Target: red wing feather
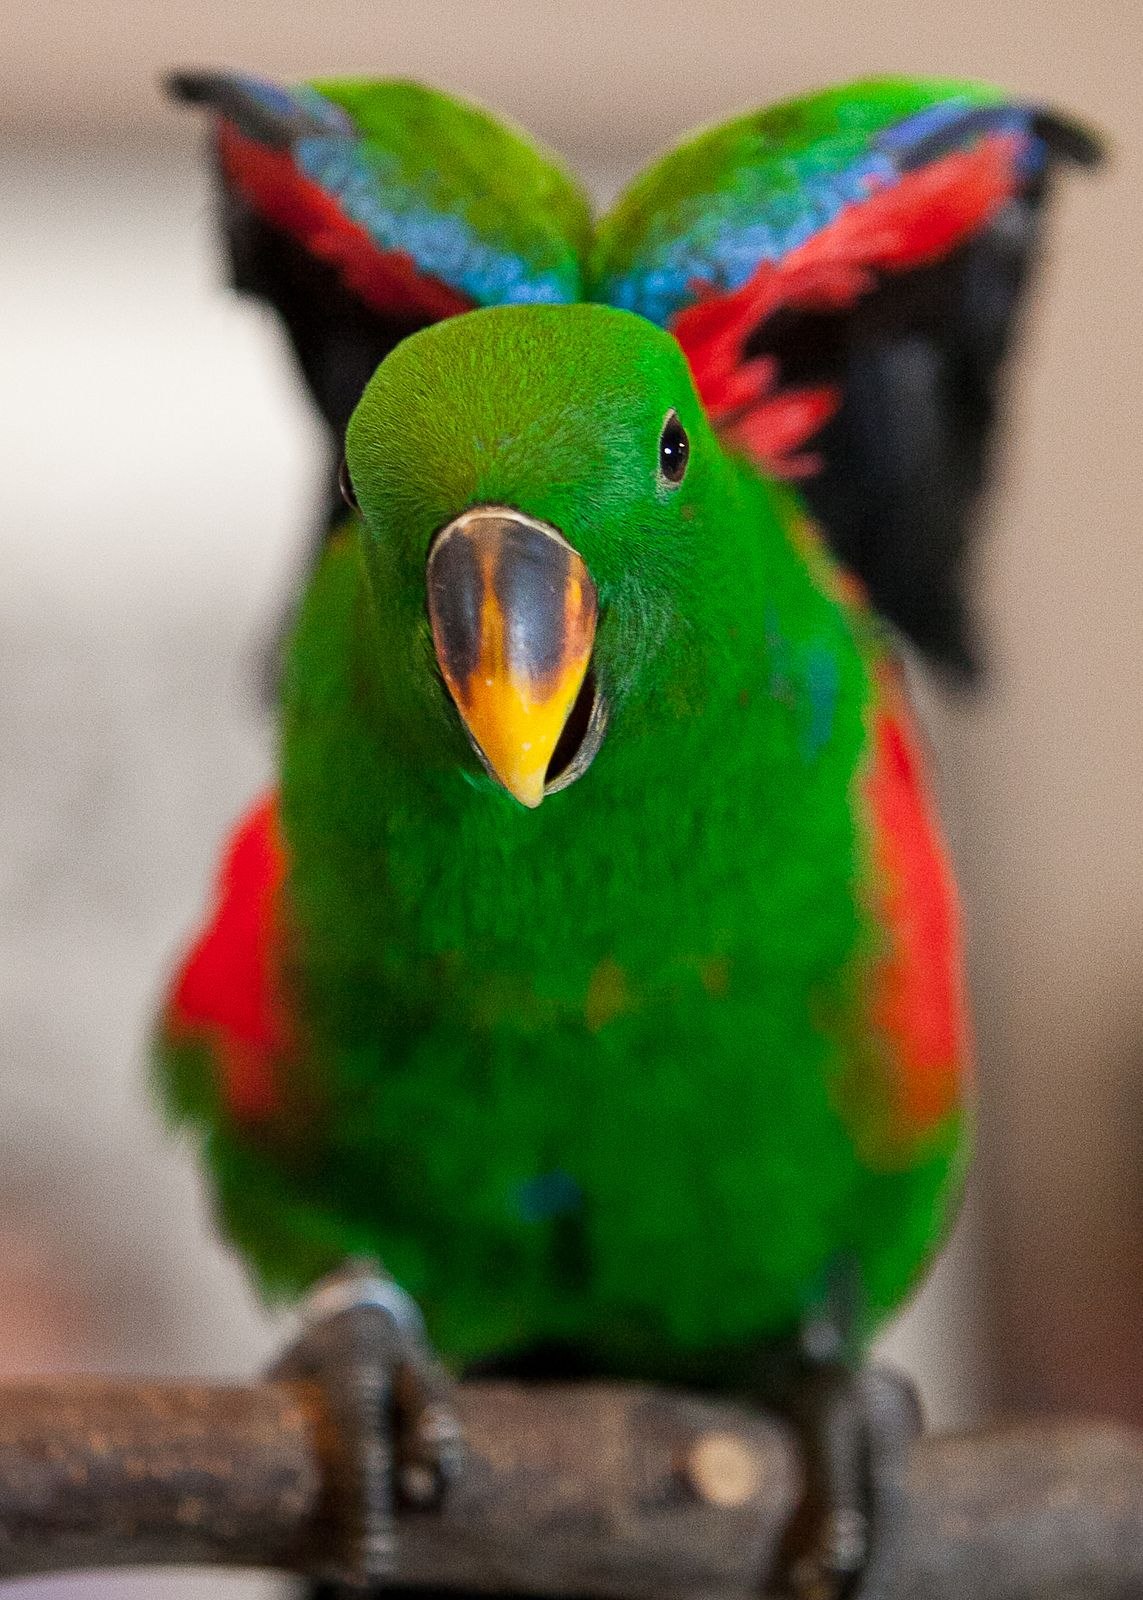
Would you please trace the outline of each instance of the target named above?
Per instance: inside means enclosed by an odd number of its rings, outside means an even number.
[[[993,134],[968,151],[957,151],[902,176],[897,182],[844,209],[833,221],[777,261],[764,261],[741,288],[721,296],[694,285],[699,300],[677,314],[670,325],[687,356],[707,411],[728,437],[781,476],[798,477],[817,470],[815,458],[797,453],[841,403],[840,391],[827,387],[780,390],[776,364],[768,358],[749,360],[744,352],[750,336],[779,310],[842,311],[875,286],[878,274],[905,271],[939,259],[981,229],[1017,191],[1020,142],[1014,135]]]
[[[295,239],[316,257],[336,268],[346,286],[371,308],[387,316],[407,314],[433,321],[471,310],[474,302],[439,281],[420,274],[407,251],[381,251],[364,228],[349,219],[335,199],[298,169],[288,149],[274,149],[245,136],[234,125],[223,120],[219,129],[219,157],[227,180],[258,216]]]

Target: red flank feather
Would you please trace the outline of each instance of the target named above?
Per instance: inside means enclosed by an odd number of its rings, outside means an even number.
[[[287,865],[278,825],[276,796],[270,795],[255,807],[230,839],[218,877],[214,912],[206,929],[182,967],[169,1004],[166,1024],[175,1040],[195,1035],[206,1038],[220,1063],[222,1095],[229,1113],[240,1123],[260,1122],[274,1113],[279,1098],[273,1065],[289,1053],[292,1028],[279,990],[275,948],[277,938],[276,903]]]
[[[900,1075],[889,1120],[894,1133],[907,1142],[927,1134],[956,1107],[969,1055],[967,1017],[961,982],[960,942],[955,888],[924,781],[904,697],[887,671],[881,681],[883,697],[875,715],[873,762],[866,779],[866,795],[872,814],[874,858],[882,897],[879,919],[889,931],[889,948],[876,969],[872,1007],[873,1027],[894,1041]]]

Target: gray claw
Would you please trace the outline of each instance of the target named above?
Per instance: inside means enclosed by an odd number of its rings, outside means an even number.
[[[393,1575],[396,1547],[394,1508],[437,1509],[461,1466],[462,1439],[450,1402],[451,1382],[428,1346],[420,1310],[409,1295],[371,1263],[353,1262],[322,1280],[304,1302],[301,1336],[274,1367],[270,1376],[280,1381],[311,1381],[323,1390],[337,1447],[331,1470],[332,1551],[326,1569],[314,1576],[338,1584],[360,1589],[381,1585]]]
[[[920,1430],[920,1408],[913,1387],[897,1375],[873,1368],[855,1372],[829,1362],[807,1372],[791,1407],[805,1451],[806,1484],[803,1499],[783,1537],[765,1593],[781,1600],[881,1600],[890,1592],[902,1539],[905,1505],[903,1481],[909,1447]]]

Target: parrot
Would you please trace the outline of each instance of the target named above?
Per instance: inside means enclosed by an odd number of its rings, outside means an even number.
[[[277,307],[332,441],[328,522],[285,648],[277,778],[230,837],[202,929],[183,954],[160,1014],[155,1069],[168,1115],[202,1150],[218,1225],[268,1298],[309,1299],[310,1359],[347,1395],[360,1352],[332,1335],[348,1304],[384,1308],[423,1387],[408,1402],[416,1444],[447,1480],[452,1437],[441,1419],[439,1372],[635,1380],[745,1395],[790,1417],[805,1454],[803,1497],[763,1581],[774,1594],[874,1596],[892,1571],[904,1454],[918,1424],[910,1391],[869,1367],[869,1341],[920,1284],[955,1219],[972,1137],[971,1057],[957,902],[901,661],[908,640],[953,677],[972,672],[977,650],[964,587],[1006,359],[1056,170],[1099,159],[1095,136],[1048,111],[973,82],[892,78],[828,89],[700,131],[642,173],[601,218],[557,158],[479,107],[409,81],[345,78],[285,87],[246,74],[182,72],[173,90],[209,111],[234,282]],[[355,1570],[380,1583],[388,1569],[366,1553]],[[359,1526],[380,1527],[384,1509],[362,1503]],[[390,1428],[358,1406],[356,1426]]]

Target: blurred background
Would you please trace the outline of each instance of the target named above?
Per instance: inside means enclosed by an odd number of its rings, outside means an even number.
[[[199,913],[221,835],[272,771],[273,735],[257,699],[259,653],[297,574],[318,508],[321,444],[272,320],[225,290],[198,119],[163,102],[156,80],[171,65],[238,65],[290,78],[344,72],[415,75],[489,103],[565,153],[603,198],[691,124],[874,71],[981,76],[1059,106],[1103,128],[1115,151],[1109,170],[1062,185],[1008,397],[1009,424],[979,577],[992,668],[984,690],[968,700],[920,686],[966,902],[980,1061],[980,1156],[957,1239],[886,1349],[917,1375],[938,1422],[1057,1407],[1143,1417],[1143,757],[1141,707],[1143,315],[1143,13],[1134,0],[907,3],[903,0],[659,3],[325,0],[325,4],[50,0],[33,8],[0,0],[0,188],[5,221],[0,290],[0,1370],[251,1374],[283,1339],[212,1232],[191,1154],[166,1137],[147,1092],[146,1037],[166,972]],[[12,1593],[205,1595],[218,1578],[39,1580]],[[230,1579],[234,1596],[269,1590],[269,1581]]]

